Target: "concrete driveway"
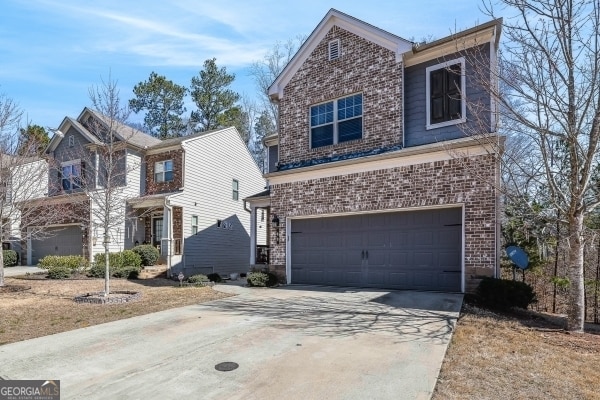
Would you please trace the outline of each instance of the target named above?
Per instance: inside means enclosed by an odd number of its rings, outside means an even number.
[[[305,286],[292,286],[276,289],[254,289],[220,285],[219,290],[234,292],[237,296],[209,303],[170,310],[12,344],[0,346],[0,377],[4,379],[60,379],[63,399],[330,399],[428,399],[431,395],[462,301],[462,294],[408,292]],[[214,366],[223,362],[234,362],[240,366],[228,372],[217,371]]]

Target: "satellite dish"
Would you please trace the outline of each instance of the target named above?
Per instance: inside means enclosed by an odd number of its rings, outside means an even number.
[[[519,268],[524,270],[528,268],[528,255],[524,250],[519,247],[515,246],[508,246],[506,249],[506,253],[513,263]]]

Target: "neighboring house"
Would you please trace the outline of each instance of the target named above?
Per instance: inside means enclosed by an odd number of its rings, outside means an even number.
[[[433,42],[420,46],[340,12],[331,9],[268,90],[269,95],[279,108],[278,134],[264,139],[268,148],[269,190],[245,199],[255,215],[262,209],[268,210],[270,222],[268,268],[289,283],[452,291],[471,291],[482,277],[497,275],[499,227],[496,184],[500,171],[497,155],[492,147],[466,133],[472,131],[502,142],[495,132],[495,105],[478,78],[490,78],[490,70],[495,67],[501,21],[496,20]],[[258,266],[256,250],[252,248],[250,263]],[[477,112],[467,105],[478,104]]]
[[[0,213],[2,244],[2,248],[14,250],[21,256],[21,204],[26,201],[45,196],[48,190],[45,178],[48,173],[48,166],[46,160],[33,156],[16,156],[0,154]]]
[[[245,272],[248,268],[247,250],[250,244],[250,215],[244,208],[243,198],[265,188],[265,180],[236,129],[232,127],[166,140],[146,150],[144,195],[130,200],[130,204],[142,221],[144,229],[138,230],[134,238],[141,243],[148,242],[161,248],[162,254],[170,254],[166,261],[174,275],[182,271],[185,276],[195,274],[216,272],[222,274]]]
[[[264,188],[265,181],[234,127],[163,141],[124,125],[116,124],[114,129],[119,148],[117,166],[118,206],[113,205],[113,226],[107,234],[109,251],[118,251],[146,243],[155,245],[161,253],[161,258],[170,268],[169,273],[183,271],[186,276],[199,272],[241,272],[247,270],[247,252],[250,228],[249,215],[243,207],[242,197]],[[107,128],[109,120],[86,107],[77,119],[65,118],[48,146],[47,152],[52,165],[48,176],[49,196],[36,201],[53,204],[60,220],[52,226],[47,227],[44,237],[28,239],[27,258],[29,264],[35,264],[43,257],[50,254],[62,255],[81,254],[93,261],[94,254],[104,253],[105,233],[97,212],[103,209],[101,193],[104,189],[106,164],[100,155],[102,142],[99,136],[104,131],[93,127]]]

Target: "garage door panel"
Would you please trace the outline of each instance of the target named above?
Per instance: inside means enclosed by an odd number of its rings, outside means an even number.
[[[40,259],[48,255],[56,255],[60,256],[73,255],[82,255],[83,251],[82,233],[78,224],[73,226],[66,226],[46,229],[44,236],[39,238],[34,238],[31,240],[32,254],[32,264],[37,264]]]
[[[434,232],[428,231],[417,231],[415,232],[414,233],[414,244],[418,246],[428,246],[428,247],[434,244]]]
[[[360,286],[362,278],[362,273],[359,271],[347,271],[345,272],[344,273],[345,277],[345,281],[342,283],[349,286]]]
[[[461,248],[462,244],[462,209],[456,208],[357,215],[338,217],[319,218],[312,220],[292,220],[292,232],[302,231],[301,235],[292,234],[291,251],[292,283],[300,283],[411,289],[460,291],[462,276]]]

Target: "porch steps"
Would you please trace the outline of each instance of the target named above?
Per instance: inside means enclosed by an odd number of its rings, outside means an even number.
[[[166,272],[168,268],[167,265],[158,265],[143,267],[141,272],[139,273],[138,278],[139,279],[166,278]]]

